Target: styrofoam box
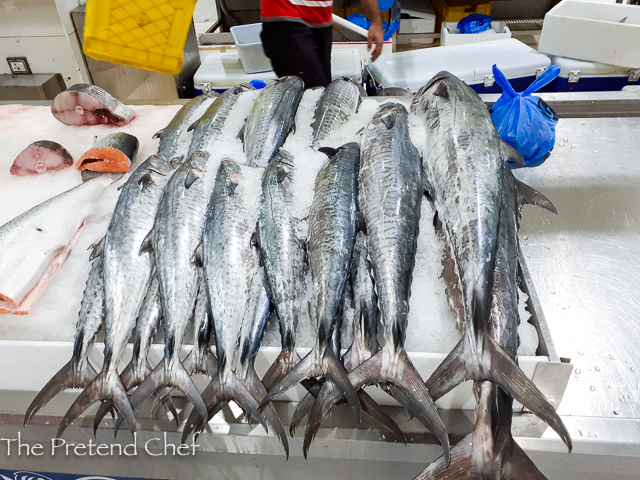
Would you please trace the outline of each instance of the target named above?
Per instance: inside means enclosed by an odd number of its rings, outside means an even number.
[[[640,10],[639,6],[610,3],[600,3],[570,0],[565,0],[546,13],[539,43],[539,51],[553,55],[597,62],[631,68],[640,68]]]
[[[447,46],[459,45],[463,44],[484,42],[511,38],[511,32],[504,21],[492,21],[490,29],[480,33],[474,34],[463,34],[457,27],[457,22],[443,22],[441,28],[441,46]]]
[[[619,91],[627,85],[640,85],[640,69],[635,69],[562,57],[550,56],[551,63],[560,67],[560,74],[554,81],[550,83],[546,90],[554,92],[571,91]]]
[[[226,53],[211,53],[206,57],[194,76],[194,87],[200,91],[217,90],[225,90],[234,86],[254,80],[272,81],[277,78],[273,70],[265,72],[249,74],[243,68],[238,51]],[[362,68],[358,49],[332,49],[331,63],[332,69],[332,78],[348,77],[358,83],[362,82]]]
[[[262,29],[262,23],[234,26],[230,30],[237,48],[243,68],[246,73],[255,73],[273,70],[270,59],[265,55],[260,36]]]
[[[495,63],[515,87],[522,90],[541,72],[549,66],[550,62],[548,57],[537,52],[516,39],[505,39],[475,44],[428,48],[383,55],[369,67],[376,81],[384,87],[402,87],[415,92],[437,73],[444,70],[455,75],[481,93],[500,93],[501,89],[490,80],[493,78],[492,67]],[[486,79],[490,85],[485,87]]]
[[[427,45],[434,43],[434,38],[420,38],[420,35],[435,33],[436,17],[430,2],[426,2],[419,0],[402,0],[401,6],[403,17],[400,20],[399,30],[395,40],[398,44],[421,45]],[[404,17],[405,13],[409,18]]]

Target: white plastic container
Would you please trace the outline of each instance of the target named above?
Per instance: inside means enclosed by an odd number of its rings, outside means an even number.
[[[223,91],[242,83],[248,83],[253,80],[262,80],[268,83],[278,78],[273,70],[257,73],[246,73],[242,64],[239,52],[229,52],[227,53],[211,53],[204,60],[194,76],[194,88],[200,92],[212,90]],[[358,83],[362,82],[362,66],[358,49],[332,49],[331,65],[332,69],[332,78],[348,77]]]
[[[441,28],[441,46],[450,46],[499,40],[511,38],[511,32],[504,21],[492,21],[490,29],[480,33],[474,34],[463,34],[457,27],[457,22],[443,22]]]
[[[551,63],[560,67],[560,74],[554,81],[549,84],[547,90],[553,92],[580,91],[619,91],[627,86],[640,85],[640,69],[632,69],[617,66],[562,57],[551,56]]]
[[[550,61],[548,57],[537,52],[516,39],[497,40],[497,41],[447,47],[435,47],[383,55],[369,67],[376,81],[384,87],[402,87],[415,92],[438,72],[445,70],[455,75],[480,93],[501,93],[501,89],[495,84],[491,65],[496,64],[509,80],[517,91],[522,91],[541,73],[549,66]]]
[[[270,59],[265,55],[260,36],[262,29],[262,23],[235,26],[230,29],[240,57],[243,68],[246,73],[252,73],[265,72],[273,69]]]
[[[640,7],[633,5],[564,0],[546,14],[539,44],[539,51],[553,55],[625,67],[635,69],[640,67]]]

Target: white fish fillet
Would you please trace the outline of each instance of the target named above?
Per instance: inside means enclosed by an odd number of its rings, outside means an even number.
[[[0,227],[0,310],[13,313],[28,313],[24,311],[14,312],[32,290],[43,290],[35,288],[41,279],[48,281],[62,264],[74,242],[92,203],[113,180],[108,178],[96,178],[48,200],[36,206]]]

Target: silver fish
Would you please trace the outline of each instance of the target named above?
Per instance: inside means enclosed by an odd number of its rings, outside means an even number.
[[[347,373],[332,349],[332,337],[342,306],[344,289],[349,271],[349,264],[356,233],[356,174],[359,157],[359,146],[352,141],[339,149],[321,148],[329,157],[316,177],[314,196],[309,216],[309,228],[308,251],[313,281],[313,295],[310,307],[310,317],[316,321],[318,332],[315,348],[272,388],[262,402],[264,406],[273,398],[307,378],[318,377],[329,379],[347,399],[359,418],[360,406],[355,390],[347,378]]]
[[[512,438],[511,432],[513,399],[499,387],[487,381],[475,381],[473,388],[476,399],[476,422],[473,432],[452,448],[452,461],[448,466],[442,457],[427,467],[416,479],[424,480],[451,479],[461,479],[547,480]],[[499,223],[499,234],[493,285],[490,330],[491,338],[502,347],[512,360],[517,360],[518,294],[518,272],[517,237],[519,210],[517,191],[517,182],[510,171],[505,171],[505,189]]]
[[[214,327],[217,359],[217,374],[201,394],[211,414],[202,416],[207,421],[216,411],[230,401],[234,401],[250,415],[258,420],[267,429],[267,423],[263,415],[258,409],[258,403],[250,391],[251,385],[247,386],[239,376],[238,344],[245,316],[254,314],[249,307],[251,295],[260,276],[258,254],[251,240],[254,226],[246,206],[247,194],[240,166],[232,159],[222,159],[215,180],[215,186],[208,205],[200,255],[204,268],[204,273]],[[188,432],[202,428],[205,422],[191,414],[184,429]]]
[[[230,112],[240,95],[246,91],[255,90],[253,86],[246,84],[242,84],[233,88],[227,90],[212,103],[203,115],[190,126],[188,130],[193,131],[193,136],[189,150],[188,157],[196,151],[203,151],[212,155],[216,140],[219,136]]]
[[[34,399],[26,411],[24,421],[25,426],[29,423],[34,415],[45,405],[61,392],[70,388],[85,388],[98,374],[89,360],[89,353],[95,341],[96,336],[102,326],[104,319],[104,300],[103,261],[100,243],[94,249],[92,254],[93,260],[85,288],[77,323],[72,359],[54,375],[51,379]]]
[[[261,256],[267,279],[267,288],[278,318],[282,347],[282,351],[262,380],[268,390],[293,368],[295,352],[295,342],[298,320],[300,315],[299,306],[304,290],[303,282],[307,268],[305,246],[297,234],[297,227],[299,220],[292,215],[292,197],[291,186],[295,172],[294,157],[284,150],[280,150],[265,170],[262,183],[261,207],[257,230]]]
[[[364,130],[360,160],[358,201],[367,233],[367,238],[385,343],[381,350],[349,373],[349,379],[355,388],[374,383],[382,383],[395,389],[387,389],[400,402],[407,405],[410,412],[436,435],[443,447],[448,462],[449,449],[448,436],[434,403],[408,357],[404,348],[412,274],[415,261],[421,200],[424,192],[419,155],[409,137],[408,114],[403,105],[391,103],[382,105]],[[320,393],[312,410],[307,429],[311,423],[317,430],[320,421],[328,412],[337,395],[326,384]],[[402,391],[403,395],[397,395],[396,390]]]
[[[312,126],[313,130],[313,145],[316,146],[327,140],[330,135],[342,127],[349,119],[352,114],[357,113],[361,100],[360,91],[359,86],[346,76],[332,81],[326,88],[320,98],[317,105]]]
[[[216,91],[212,91],[196,97],[185,104],[177,113],[166,127],[154,134],[153,138],[160,138],[158,154],[163,155],[166,159],[170,160],[179,155],[184,155],[186,160],[187,149],[183,144],[189,145],[188,139],[192,136],[189,132],[189,127],[203,114],[206,109],[219,95]]]
[[[475,92],[463,82],[447,72],[441,72],[416,93],[411,109],[422,119],[427,130],[423,167],[428,185],[427,189],[437,211],[447,245],[454,260],[461,302],[457,309],[464,331],[462,339],[427,381],[427,387],[436,400],[466,379],[492,381],[550,425],[571,449],[571,440],[565,427],[551,404],[490,335],[492,295],[502,207],[501,202],[505,195],[506,161],[510,158],[523,163],[517,152],[501,140],[494,126],[487,108]],[[528,195],[531,203],[541,202],[539,194],[528,187],[523,189],[523,195]]]
[[[59,437],[70,423],[95,402],[101,400],[112,400],[120,415],[124,417],[131,431],[135,431],[135,420],[132,408],[117,370],[150,281],[152,266],[152,260],[148,254],[140,251],[141,245],[153,225],[163,189],[173,168],[162,156],[151,156],[136,169],[123,186],[105,237],[103,260],[106,313],[104,363],[101,371],[96,378],[80,395],[72,405],[61,422],[57,435]]]
[[[198,267],[192,260],[193,254],[200,243],[205,223],[206,206],[216,179],[212,173],[216,161],[206,153],[197,151],[175,171],[165,188],[157,213],[154,226],[142,248],[152,250],[155,256],[165,331],[165,348],[164,359],[138,388],[131,398],[131,405],[135,408],[145,399],[162,387],[179,388],[204,418],[207,414],[207,410],[200,394],[179,358],[185,330],[194,307],[198,291],[199,277]]]
[[[244,147],[248,165],[256,167],[265,167],[285,141],[289,133],[294,127],[295,115],[304,91],[303,80],[296,76],[286,76],[278,79],[265,87],[254,102],[247,121],[240,134],[244,141]]]

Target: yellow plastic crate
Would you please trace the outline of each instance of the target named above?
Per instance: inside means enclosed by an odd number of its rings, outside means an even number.
[[[436,32],[440,32],[441,22],[458,22],[471,13],[477,13],[490,15],[492,5],[484,0],[432,0],[432,4],[436,13]]]
[[[183,61],[183,50],[190,25],[192,21],[196,0],[87,0],[83,52],[93,58],[169,74],[176,74],[180,72]]]

